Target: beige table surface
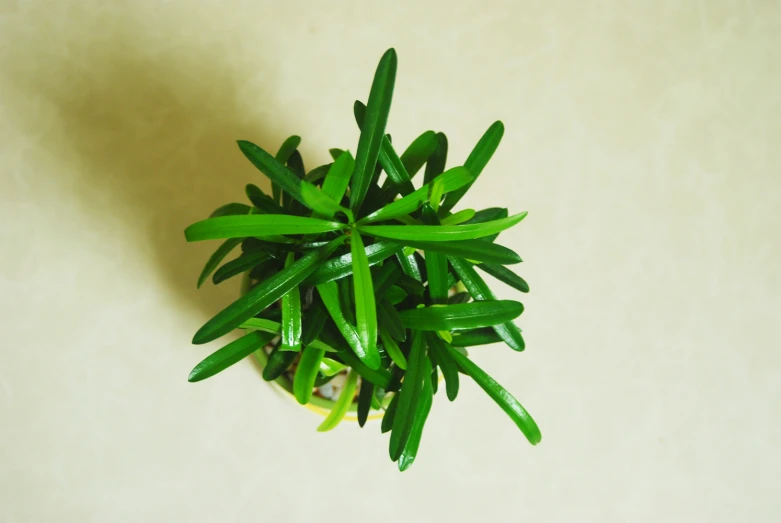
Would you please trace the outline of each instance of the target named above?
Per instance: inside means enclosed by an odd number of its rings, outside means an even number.
[[[591,2],[388,2],[0,0],[0,522],[195,522],[304,521],[775,522],[781,520],[781,95],[781,3],[772,0]],[[234,145],[241,137],[272,149],[292,133],[301,134],[308,166],[326,162],[328,147],[356,147],[358,134],[350,113],[353,99],[366,97],[381,52],[393,45],[399,53],[399,71],[389,130],[402,145],[429,128],[449,133],[451,165],[461,164],[488,124],[501,117],[507,129],[501,148],[463,205],[479,208],[495,205],[530,211],[527,221],[501,237],[526,260],[518,269],[532,286],[521,321],[529,348],[520,355],[500,346],[475,349],[472,356],[520,399],[543,428],[543,444],[532,448],[504,414],[472,383],[465,383],[455,405],[437,396],[416,465],[401,475],[387,457],[387,439],[376,424],[363,431],[347,424],[328,434],[315,433],[318,418],[272,392],[248,361],[198,385],[185,381],[191,367],[218,345],[190,346],[193,331],[236,296],[236,283],[195,291],[195,279],[213,244],[185,244],[182,229],[224,202],[243,198],[243,184],[263,180]],[[518,295],[501,285],[498,294],[509,299]]]

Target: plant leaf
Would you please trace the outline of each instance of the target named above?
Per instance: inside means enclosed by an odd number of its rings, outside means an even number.
[[[327,357],[321,359],[319,367],[319,372],[326,376],[330,377],[334,376],[348,367],[342,363]]]
[[[245,329],[250,329],[259,330],[275,334],[281,336],[282,330],[282,324],[274,320],[263,318],[250,318],[241,324],[238,328]],[[321,349],[327,352],[339,352],[339,350],[319,339],[315,339],[308,344],[318,349]],[[286,353],[290,351],[282,351]]]
[[[351,177],[355,167],[355,162],[351,154],[347,151],[342,151],[339,156],[335,157],[334,162],[329,170],[324,180],[322,188],[323,193],[336,202],[341,202],[349,185]]]
[[[210,218],[222,216],[237,215],[244,215],[249,214],[252,209],[251,207],[245,204],[241,203],[229,203],[224,205],[223,205],[218,208],[210,214]]]
[[[299,352],[301,348],[302,323],[300,294],[298,286],[295,286],[281,297],[282,322],[282,329],[280,350],[287,351]],[[287,256],[285,268],[291,267],[295,261],[295,254],[291,252]]]
[[[459,382],[458,367],[446,349],[446,344],[434,333],[428,333],[427,336],[429,350],[433,352],[437,363],[441,369],[446,383],[446,395],[451,402],[455,400],[457,396],[459,388]]]
[[[330,431],[340,423],[353,401],[357,384],[358,373],[351,370],[348,375],[343,389],[333,408],[325,419],[317,429],[318,432]]]
[[[306,205],[310,208],[321,218],[332,219],[337,212],[342,212],[349,217],[352,217],[352,212],[344,208],[337,202],[314,185],[307,182],[302,182],[301,189],[302,197]]]
[[[426,350],[422,331],[413,331],[410,355],[408,361],[408,367],[399,394],[399,404],[397,408],[390,439],[389,451],[391,459],[397,461],[409,438],[418,401],[420,397],[422,388],[422,379],[429,379],[430,369],[426,373],[424,364],[427,360],[426,356]]]
[[[236,340],[232,341],[203,360],[192,370],[188,378],[188,382],[197,382],[210,377],[233,365],[256,350],[261,348],[269,342],[274,336],[268,333],[260,332],[251,332]]]
[[[331,259],[321,265],[303,284],[307,286],[315,286],[342,278],[348,276],[353,273],[353,258],[352,253],[348,253],[339,257]],[[397,243],[386,241],[381,241],[365,247],[365,253],[370,266],[374,265],[401,251],[403,247]]]
[[[387,298],[380,301],[378,309],[380,324],[380,326],[384,327],[393,338],[403,342],[406,340],[406,332],[403,323],[396,310]]]
[[[357,415],[359,426],[362,427],[365,425],[372,402],[374,386],[371,382],[362,380],[358,398]]]
[[[400,369],[405,370],[407,369],[407,361],[395,340],[392,337],[386,328],[380,328],[380,336],[385,350],[391,358],[391,359]]]
[[[363,202],[374,176],[374,171],[384,136],[389,113],[395,80],[397,64],[397,57],[394,49],[388,49],[381,59],[375,74],[368,101],[357,150],[354,173],[352,177],[352,188],[350,198],[350,208],[357,213]]]
[[[306,176],[304,177],[304,181],[312,184],[316,184],[322,180],[324,180],[327,174],[333,165],[333,163],[328,163],[317,167],[308,172]]]
[[[447,255],[463,257],[468,257],[474,260],[484,262],[488,261],[493,263],[508,264],[518,263],[521,259],[515,252],[505,247],[477,239],[479,240],[468,240],[441,242],[431,242],[407,240],[395,240],[401,244],[428,252],[436,252]]]
[[[462,370],[474,380],[511,418],[533,446],[537,444],[542,440],[540,430],[530,415],[511,394],[473,362],[454,348],[447,348],[448,352]]]
[[[227,216],[211,218],[194,223],[185,229],[185,236],[188,242],[229,238],[240,238],[271,235],[294,234],[311,234],[342,230],[346,228],[345,224],[305,217],[282,215],[246,215],[244,216]]]
[[[343,236],[331,241],[326,247],[319,250],[310,251],[304,255],[290,267],[286,268],[260,283],[220,312],[203,326],[195,335],[193,339],[193,344],[200,344],[209,342],[225,334],[246,320],[254,316],[279,299],[288,291],[299,284],[305,278],[345,240]]]
[[[226,240],[220,245],[210,257],[206,263],[198,279],[197,285],[198,289],[207,280],[209,276],[221,262],[235,247],[241,243],[241,238],[232,238]]]
[[[437,140],[437,146],[427,161],[424,176],[424,183],[428,184],[443,172],[445,168],[448,150],[448,143],[446,135],[443,133],[439,132],[436,134]]]
[[[493,123],[481,138],[463,165],[471,170],[476,180],[496,150],[502,138],[504,131],[504,127],[502,121],[498,121]],[[447,211],[453,208],[469,189],[472,183],[451,193],[447,196],[443,205],[443,209]]]
[[[481,278],[470,264],[461,258],[451,257],[450,262],[466,288],[475,300],[489,302],[497,299],[483,279]],[[517,351],[521,351],[525,349],[525,344],[519,328],[513,322],[509,321],[498,325],[492,325],[495,332],[513,349]]]
[[[386,410],[385,414],[382,419],[381,424],[381,432],[385,433],[391,430],[394,422],[396,410],[398,405],[398,401],[399,395],[395,394],[391,399],[391,401]]]
[[[268,357],[268,359],[263,369],[262,376],[265,381],[274,381],[288,370],[297,356],[297,353],[288,351],[280,351],[278,345]]]
[[[506,284],[522,292],[527,293],[529,292],[529,287],[525,280],[509,269],[501,265],[496,265],[487,263],[483,263],[477,266],[477,267]]]
[[[309,308],[306,315],[302,319],[302,345],[309,345],[318,337],[324,326],[328,318],[328,313],[320,300],[315,300]]]
[[[404,274],[420,282],[423,281],[422,275],[414,254],[406,255],[400,252],[397,254],[397,258]]]
[[[321,361],[326,352],[321,349],[318,349],[308,345],[303,351],[294,376],[293,386],[294,396],[300,404],[307,404],[311,398],[315,382],[319,369]]]
[[[370,270],[368,259],[365,253],[365,247],[358,231],[354,230],[351,236],[351,251],[354,262],[354,295],[356,310],[356,325],[360,340],[367,353],[377,352],[377,322],[376,307],[372,276]]]
[[[351,351],[346,350],[339,353],[338,355],[350,368],[358,373],[362,378],[372,382],[377,386],[387,390],[391,380],[391,376],[390,372],[383,368],[377,369],[372,369],[367,366]]]
[[[238,144],[243,154],[264,174],[277,186],[302,203],[303,203],[300,191],[301,180],[299,176],[289,168],[284,165],[289,157],[282,161],[276,158],[258,146],[248,141],[242,140],[238,140]],[[274,189],[274,201],[279,204],[278,192]]]
[[[463,223],[473,218],[476,214],[474,209],[465,209],[463,210],[445,217],[440,220],[442,225],[455,225]]]
[[[418,226],[412,225],[359,225],[358,230],[367,234],[388,239],[418,241],[454,241],[475,239],[499,232],[513,226],[525,218],[528,213],[524,212],[504,219],[478,224],[468,224],[445,226],[423,225]]]
[[[428,286],[429,296],[432,303],[437,304],[447,303],[448,294],[450,287],[448,284],[448,264],[447,257],[443,254],[432,251],[427,251],[425,257],[425,262],[428,281]],[[430,225],[436,225],[440,224],[435,211],[429,204],[425,204],[422,210],[422,215],[424,222]]]
[[[280,206],[271,198],[264,193],[260,188],[253,184],[247,184],[245,191],[247,196],[253,204],[257,208],[264,213],[269,214],[284,214],[285,210]],[[249,214],[247,213],[235,213],[238,214]]]
[[[424,362],[424,367],[423,374],[424,378],[420,395],[414,415],[410,432],[409,437],[399,458],[398,463],[399,470],[403,472],[409,468],[415,460],[422,436],[425,423],[433,402],[433,387],[437,382],[430,379],[425,379],[431,372],[432,367],[430,362],[427,358]],[[436,374],[436,368],[432,371]]]
[[[428,201],[434,188],[432,184],[428,184],[400,199],[396,200],[380,209],[368,215],[359,221],[359,223],[369,223],[379,221],[383,221],[410,214],[418,209],[422,205]],[[444,191],[462,186],[467,183],[472,179],[470,172],[462,167],[455,167],[442,174],[437,180],[440,180]]]
[[[317,285],[317,289],[328,312],[347,343],[362,362],[368,367],[375,370],[379,369],[381,365],[381,358],[375,344],[374,351],[367,351],[363,345],[359,336],[355,328],[346,320],[339,301],[339,296],[336,283],[332,282]]]
[[[406,328],[430,331],[470,329],[494,325],[512,320],[523,312],[523,305],[518,302],[507,300],[499,300],[495,301],[485,301],[451,305],[442,305],[398,311]]]
[[[267,254],[259,251],[244,253],[237,258],[226,263],[215,272],[212,281],[216,285],[232,277],[245,272],[264,262],[270,258]]]
[[[457,333],[453,336],[453,340],[451,344],[454,347],[470,347],[495,343],[503,341],[495,331],[490,327],[463,331]]]

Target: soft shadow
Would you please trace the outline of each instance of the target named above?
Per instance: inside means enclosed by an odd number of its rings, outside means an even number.
[[[221,60],[228,54],[219,49],[173,48],[140,50],[131,40],[120,35],[115,41],[75,45],[77,56],[65,54],[30,57],[37,67],[19,74],[17,83],[29,92],[39,94],[55,106],[64,125],[65,151],[49,151],[55,155],[62,154],[64,161],[77,161],[79,176],[71,188],[83,211],[96,213],[97,219],[108,218],[127,230],[116,233],[133,241],[159,271],[164,284],[184,306],[193,306],[206,316],[211,316],[236,298],[236,281],[215,288],[209,283],[199,292],[194,285],[205,260],[218,243],[186,244],[182,230],[192,222],[206,217],[216,206],[232,201],[247,201],[242,190],[249,181],[268,189],[267,182],[239,152],[235,139],[248,139],[267,149],[275,150],[285,137],[284,131],[264,126],[262,107],[249,114],[241,101],[251,97],[271,103],[273,86],[246,85],[263,69],[262,55],[258,57],[253,74],[248,80]],[[58,82],[52,83],[51,67],[59,69]],[[38,79],[36,71],[48,71]],[[131,273],[119,277],[134,278]]]

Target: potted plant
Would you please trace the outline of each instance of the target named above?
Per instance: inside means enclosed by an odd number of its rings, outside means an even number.
[[[244,334],[201,361],[190,373],[189,382],[201,381],[254,354],[266,380],[276,382],[300,403],[314,406],[328,414],[318,430],[332,430],[349,411],[355,412],[361,427],[372,414],[380,414],[382,432],[390,431],[390,456],[403,471],[413,463],[434,395],[442,388],[450,401],[456,400],[462,375],[472,378],[510,416],[532,445],[541,440],[539,428],[519,402],[468,357],[467,347],[502,341],[518,352],[525,348],[520,329],[512,322],[524,311],[521,302],[496,299],[480,272],[485,273],[525,293],[529,290],[525,281],[506,266],[522,261],[515,252],[494,242],[500,232],[519,223],[527,213],[509,215],[506,208],[454,210],[457,204],[480,175],[503,137],[502,122],[491,124],[463,165],[446,169],[447,141],[444,133],[423,132],[399,157],[386,130],[398,58],[392,48],[380,60],[366,105],[356,101],[353,112],[361,132],[355,157],[347,150],[331,149],[332,162],[306,172],[298,149],[299,137],[288,138],[274,156],[249,141],[238,141],[241,151],[272,183],[271,197],[251,183],[246,189],[250,204],[230,203],[184,230],[187,241],[224,240],[206,264],[198,282],[199,286],[212,274],[215,284],[243,274],[242,295],[200,328],[192,340],[196,345],[213,341],[239,328]],[[411,180],[425,166],[421,187],[415,188]],[[238,246],[242,252],[233,260],[220,264]]]

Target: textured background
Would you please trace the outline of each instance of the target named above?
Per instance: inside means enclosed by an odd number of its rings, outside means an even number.
[[[678,522],[779,521],[781,453],[781,270],[781,3],[773,0],[627,1],[388,2],[0,0],[0,522],[252,521],[407,521]],[[429,128],[449,133],[452,165],[462,161],[489,123],[501,117],[507,128],[503,144],[464,205],[479,208],[496,204],[529,211],[529,219],[501,237],[525,259],[519,270],[532,286],[521,321],[529,348],[522,355],[496,346],[472,351],[475,358],[524,403],[543,428],[543,444],[531,448],[505,415],[473,384],[465,384],[455,405],[437,397],[416,465],[401,475],[387,458],[387,440],[375,425],[363,431],[347,424],[325,435],[313,431],[320,420],[271,391],[248,361],[196,386],[185,382],[189,369],[217,345],[193,347],[188,343],[196,328],[236,295],[235,285],[195,292],[195,280],[212,244],[185,245],[182,229],[221,203],[242,197],[244,183],[262,179],[234,145],[240,137],[274,149],[288,134],[300,133],[308,166],[325,162],[329,146],[356,148],[357,132],[350,113],[353,99],[366,98],[376,60],[391,45],[399,52],[399,72],[389,130],[402,145]]]

